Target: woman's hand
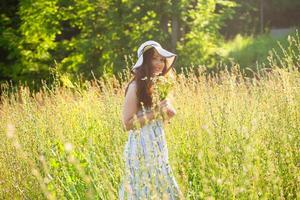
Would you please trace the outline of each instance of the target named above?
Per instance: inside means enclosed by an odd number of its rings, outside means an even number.
[[[169,108],[168,106],[166,112],[169,118],[172,118],[176,113],[175,108],[174,110],[173,106],[169,106]]]
[[[167,117],[169,119],[173,117],[176,113],[176,112],[169,99],[168,98],[164,100],[159,103],[159,108],[160,112],[163,116],[165,118]]]

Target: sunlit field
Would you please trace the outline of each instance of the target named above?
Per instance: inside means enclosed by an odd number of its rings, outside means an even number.
[[[177,181],[186,199],[296,199],[300,197],[300,74],[297,68],[279,68],[275,66],[268,72],[262,70],[255,78],[245,78],[239,67],[233,67],[230,71],[226,69],[215,75],[207,76],[199,70],[199,77],[190,71],[187,75],[177,74],[174,92],[174,104],[177,114],[165,128],[170,163]],[[128,136],[121,123],[121,111],[124,98],[124,90],[129,77],[128,73],[123,76],[123,80],[120,84],[115,78],[85,82],[83,87],[68,88],[60,86],[52,89],[45,87],[37,94],[30,94],[28,88],[24,86],[14,95],[3,93],[0,111],[0,135],[1,139],[0,158],[0,199],[117,199],[119,183],[124,172],[123,151]],[[4,92],[9,85],[2,85]]]

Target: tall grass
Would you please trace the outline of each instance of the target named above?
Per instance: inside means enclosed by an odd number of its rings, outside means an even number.
[[[226,69],[214,76],[206,76],[200,69],[198,77],[191,73],[186,76],[178,74],[177,83],[174,89],[174,104],[177,114],[165,127],[170,163],[179,186],[187,199],[296,199],[300,197],[300,74],[297,68],[280,68],[275,65],[270,73],[259,73],[259,80],[245,78],[238,66],[230,70]],[[120,179],[124,172],[122,157],[127,135],[121,124],[121,110],[124,98],[124,89],[129,78],[128,71],[120,85],[115,77],[85,83],[84,89],[77,87],[73,88],[57,87],[49,90],[46,85],[39,93],[30,94],[28,87],[22,87],[14,96],[3,92],[0,114],[0,136],[1,140],[0,157],[0,199],[117,199],[117,195]]]

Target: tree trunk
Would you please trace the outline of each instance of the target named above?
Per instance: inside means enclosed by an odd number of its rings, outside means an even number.
[[[178,16],[174,13],[173,12],[172,19],[172,26],[171,41],[171,47],[173,52],[175,52],[176,48],[176,46],[178,39],[179,25]]]
[[[264,0],[260,0],[260,31],[262,35],[264,32]]]
[[[164,33],[169,34],[168,31],[168,15],[167,14],[163,14],[161,17],[160,23],[161,29],[162,29]]]

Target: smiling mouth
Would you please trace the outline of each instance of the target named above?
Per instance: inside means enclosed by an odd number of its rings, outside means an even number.
[[[162,75],[162,72],[156,72],[153,74],[157,76]]]

